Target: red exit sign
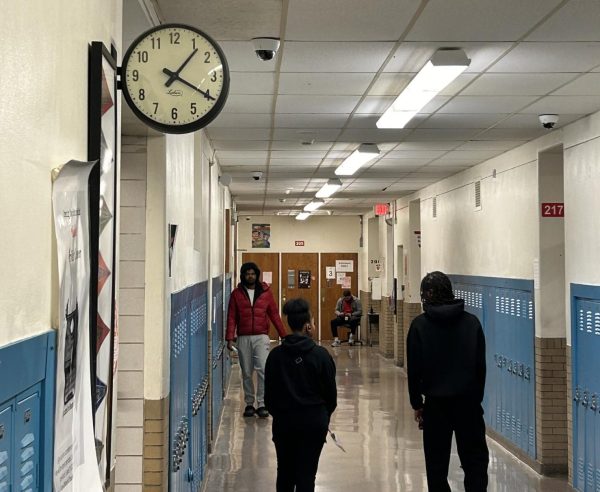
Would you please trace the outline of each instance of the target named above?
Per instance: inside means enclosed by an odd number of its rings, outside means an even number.
[[[304,246],[305,244],[303,240],[299,240],[301,241],[295,241],[295,246]]]
[[[564,217],[564,203],[541,203],[541,209],[542,217]]]
[[[374,212],[376,216],[384,216],[388,214],[390,210],[390,208],[389,203],[378,203],[374,205]]]

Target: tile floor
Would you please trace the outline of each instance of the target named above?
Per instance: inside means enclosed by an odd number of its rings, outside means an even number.
[[[338,407],[332,418],[331,428],[340,438],[347,452],[343,452],[328,440],[322,452],[316,483],[316,492],[370,492],[427,491],[421,435],[412,418],[412,412],[408,401],[405,376],[402,370],[378,354],[375,346],[330,348],[337,365]],[[209,492],[233,491],[238,492],[275,491],[276,459],[274,446],[271,440],[271,419],[242,418],[243,402],[238,366],[234,366],[228,394],[225,401],[221,425],[209,463],[204,491]],[[492,492],[571,491],[565,480],[542,478],[498,444],[489,439],[490,453],[490,485],[488,490]],[[454,448],[451,460],[449,481],[453,491],[464,491],[458,457]]]

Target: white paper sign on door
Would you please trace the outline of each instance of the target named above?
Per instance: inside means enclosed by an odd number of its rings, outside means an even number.
[[[270,272],[263,272],[262,275],[263,282],[268,283],[266,284],[272,285],[272,272],[268,271]]]
[[[343,279],[342,283],[341,285],[343,289],[351,289],[351,277],[349,276],[345,276]]]
[[[329,267],[326,267],[326,279],[335,279],[336,277],[336,271],[335,267],[331,266],[327,266]]]
[[[346,276],[345,272],[337,272],[336,275],[336,284],[342,284],[343,280]]]
[[[354,264],[353,260],[336,260],[336,271],[339,272],[353,272],[354,270]]]

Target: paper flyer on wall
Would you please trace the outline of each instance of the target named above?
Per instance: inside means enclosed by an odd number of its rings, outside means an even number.
[[[55,491],[78,491],[101,492],[103,488],[98,469],[95,448],[91,397],[90,368],[89,313],[90,277],[88,180],[95,163],[70,161],[62,167],[53,187],[53,208],[57,246],[59,281],[59,318],[55,413],[55,425],[53,481]]]

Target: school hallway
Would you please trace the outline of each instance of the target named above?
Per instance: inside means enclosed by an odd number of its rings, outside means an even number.
[[[379,354],[378,347],[346,347],[332,348],[325,344],[331,352],[337,365],[338,406],[333,416],[330,428],[339,438],[346,451],[342,452],[329,437],[321,456],[315,490],[321,492],[340,491],[347,492],[380,491],[427,491],[421,432],[417,428],[408,400],[407,383],[404,370]],[[232,369],[230,384],[224,403],[221,425],[208,464],[204,492],[226,491],[251,492],[275,490],[276,468],[275,448],[271,440],[271,419],[242,418],[243,400],[239,367],[236,363]],[[488,438],[490,452],[489,491],[531,491],[554,492],[574,490],[563,479],[543,478],[494,441]],[[448,478],[453,491],[463,490],[463,476],[454,445]]]

